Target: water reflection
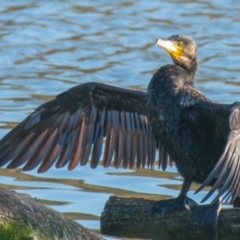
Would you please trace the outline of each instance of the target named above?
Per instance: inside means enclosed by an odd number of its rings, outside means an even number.
[[[0,40],[0,138],[21,121],[36,107],[52,98],[59,93],[82,82],[95,81],[107,83],[130,88],[145,89],[153,72],[160,66],[170,62],[169,56],[163,51],[154,46],[155,39],[160,37],[164,38],[177,33],[182,33],[190,35],[197,41],[199,47],[200,67],[196,85],[203,92],[211,99],[228,103],[238,100],[240,93],[239,79],[240,73],[240,45],[238,33],[240,32],[240,9],[234,0],[226,1],[215,0],[210,2],[202,1],[156,1],[124,1],[115,2],[103,1],[79,1],[67,0],[45,1],[20,0],[2,2],[0,8],[0,23],[1,27]],[[181,184],[181,178],[177,177],[176,169],[168,169],[167,174],[159,171],[132,171],[98,168],[94,171],[86,167],[69,172],[65,169],[58,170],[52,169],[47,173],[40,175],[33,171],[25,175],[18,171],[11,171],[1,170],[0,183],[20,192],[42,199],[59,211],[66,212],[71,218],[76,219],[88,227],[98,229],[99,225],[98,218],[108,197],[112,194],[124,196],[139,196],[151,198],[163,198],[176,195]],[[203,197],[204,193],[193,196],[193,189],[189,194],[199,201]]]

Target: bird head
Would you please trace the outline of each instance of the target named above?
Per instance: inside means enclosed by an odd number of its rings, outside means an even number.
[[[194,40],[188,36],[184,35],[175,35],[170,37],[166,40],[159,39],[156,41],[156,45],[161,47],[165,49],[170,55],[174,63],[181,66],[182,67],[188,69],[192,67],[193,63],[197,63],[197,46]]]

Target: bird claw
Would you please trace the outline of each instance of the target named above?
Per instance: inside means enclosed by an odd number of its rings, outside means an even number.
[[[218,235],[217,232],[217,226],[218,216],[219,210],[220,208],[218,204],[213,204],[215,205],[209,205],[199,206],[193,209],[192,211],[202,231],[212,240],[217,240]]]
[[[187,197],[187,198],[178,197],[176,198],[164,200],[156,201],[151,205],[149,213],[151,214],[149,215],[153,215],[153,213],[157,212],[161,212],[163,216],[166,213],[183,210],[183,209],[187,209],[188,206],[196,206],[197,204],[195,201]]]

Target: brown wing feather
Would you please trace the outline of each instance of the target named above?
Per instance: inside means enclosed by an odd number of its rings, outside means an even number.
[[[54,99],[46,103],[39,107],[21,123],[6,135],[0,142],[0,167],[8,163],[8,168],[16,168],[25,163],[24,170],[30,170],[40,165],[38,171],[41,172],[47,171],[56,161],[56,167],[62,167],[68,164],[68,169],[72,170],[78,165],[85,165],[91,157],[90,165],[93,169],[98,165],[103,150],[103,165],[108,168],[113,158],[116,169],[120,166],[133,168],[136,160],[136,167],[148,165],[152,167],[154,165],[156,148],[158,148],[158,142],[155,138],[147,119],[145,106],[147,99],[147,93],[145,92],[124,89],[100,83],[86,83],[75,87],[59,95]],[[165,158],[161,160],[165,169]]]

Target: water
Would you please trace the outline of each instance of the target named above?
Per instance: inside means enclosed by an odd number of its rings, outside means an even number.
[[[35,108],[65,90],[80,83],[92,81],[102,82],[124,87],[145,90],[152,75],[159,66],[169,63],[170,59],[167,53],[155,46],[155,39],[160,38],[166,38],[174,34],[181,33],[192,36],[196,41],[199,47],[200,68],[196,82],[196,87],[214,101],[229,103],[235,101],[239,101],[240,91],[240,43],[239,39],[240,25],[240,6],[237,0],[222,1],[160,1],[156,0],[150,1],[88,1],[58,0],[50,1],[16,0],[14,1],[1,1],[0,10],[0,65],[0,139],[4,136],[8,131],[27,116]],[[1,185],[43,200],[47,204],[89,228],[99,229],[99,217],[106,201],[112,193],[121,196],[138,196],[157,199],[177,195],[182,181],[174,167],[165,173],[157,170],[146,170],[136,171],[99,167],[94,171],[87,166],[70,172],[65,168],[57,170],[53,168],[46,173],[40,175],[33,171],[23,173],[19,170],[0,170],[0,181]],[[195,185],[189,195],[198,201],[204,196],[205,192],[193,196]]]

